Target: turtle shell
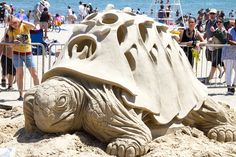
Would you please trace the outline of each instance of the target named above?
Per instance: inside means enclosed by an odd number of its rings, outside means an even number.
[[[136,15],[126,11],[114,10],[109,10],[99,13],[95,13],[89,16],[77,26],[74,29],[73,34],[67,43],[63,51],[57,60],[53,68],[43,75],[43,81],[54,76],[62,76],[74,78],[84,78],[89,80],[112,85],[123,89],[123,98],[131,107],[140,109],[152,113],[158,123],[165,124],[169,122],[176,117],[181,119],[187,115],[191,110],[200,108],[207,96],[206,87],[198,81],[194,74],[185,54],[176,41],[172,37],[168,31],[168,27],[155,21],[144,15]]]

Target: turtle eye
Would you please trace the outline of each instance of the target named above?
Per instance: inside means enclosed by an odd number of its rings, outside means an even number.
[[[61,109],[65,109],[64,108],[66,104],[67,100],[66,96],[61,96],[58,100],[57,104],[57,108]]]

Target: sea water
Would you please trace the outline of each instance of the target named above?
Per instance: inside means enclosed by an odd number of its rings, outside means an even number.
[[[235,0],[180,0],[181,4],[181,7],[184,15],[187,14],[191,13],[193,15],[197,15],[197,11],[201,9],[202,8],[206,9],[207,8],[214,8],[218,10],[223,10],[226,14],[227,17],[230,10],[231,12],[232,8],[235,12],[236,10],[236,5]],[[115,5],[115,8],[120,9],[121,9],[128,6],[136,10],[140,8],[141,12],[145,12],[146,13],[150,12],[151,4],[155,1],[153,0],[81,0],[81,1],[85,3],[91,3],[93,7],[94,8],[98,8],[99,11],[103,10],[106,6],[106,5],[110,3]],[[66,15],[67,8],[68,4],[75,12],[79,12],[78,11],[79,0],[47,0],[51,3],[50,12],[54,14],[58,13],[61,15]],[[27,13],[28,10],[32,10],[39,0],[6,0],[4,1],[8,4],[13,4],[13,5],[18,12],[20,9],[24,9]],[[174,0],[170,0],[172,4]],[[163,0],[165,4],[166,1],[167,0]]]

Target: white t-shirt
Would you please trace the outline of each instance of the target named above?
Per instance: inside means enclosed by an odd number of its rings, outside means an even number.
[[[84,5],[79,5],[79,15],[82,16],[83,16],[84,10],[85,10]]]
[[[68,9],[67,11],[67,15],[70,15],[68,16],[72,15],[72,9]]]

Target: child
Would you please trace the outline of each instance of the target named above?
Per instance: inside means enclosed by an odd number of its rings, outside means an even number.
[[[55,26],[61,26],[62,22],[62,19],[60,15],[58,14],[56,14],[55,17],[54,22]]]
[[[8,83],[8,88],[6,89],[11,90],[12,88],[13,80],[15,76],[16,72],[16,70],[12,62],[12,50],[10,46],[4,45],[0,45],[1,64],[2,68],[2,76],[1,83],[2,87],[6,87],[7,82],[6,81],[7,79]],[[5,32],[5,35],[1,42],[9,42],[9,37]]]

